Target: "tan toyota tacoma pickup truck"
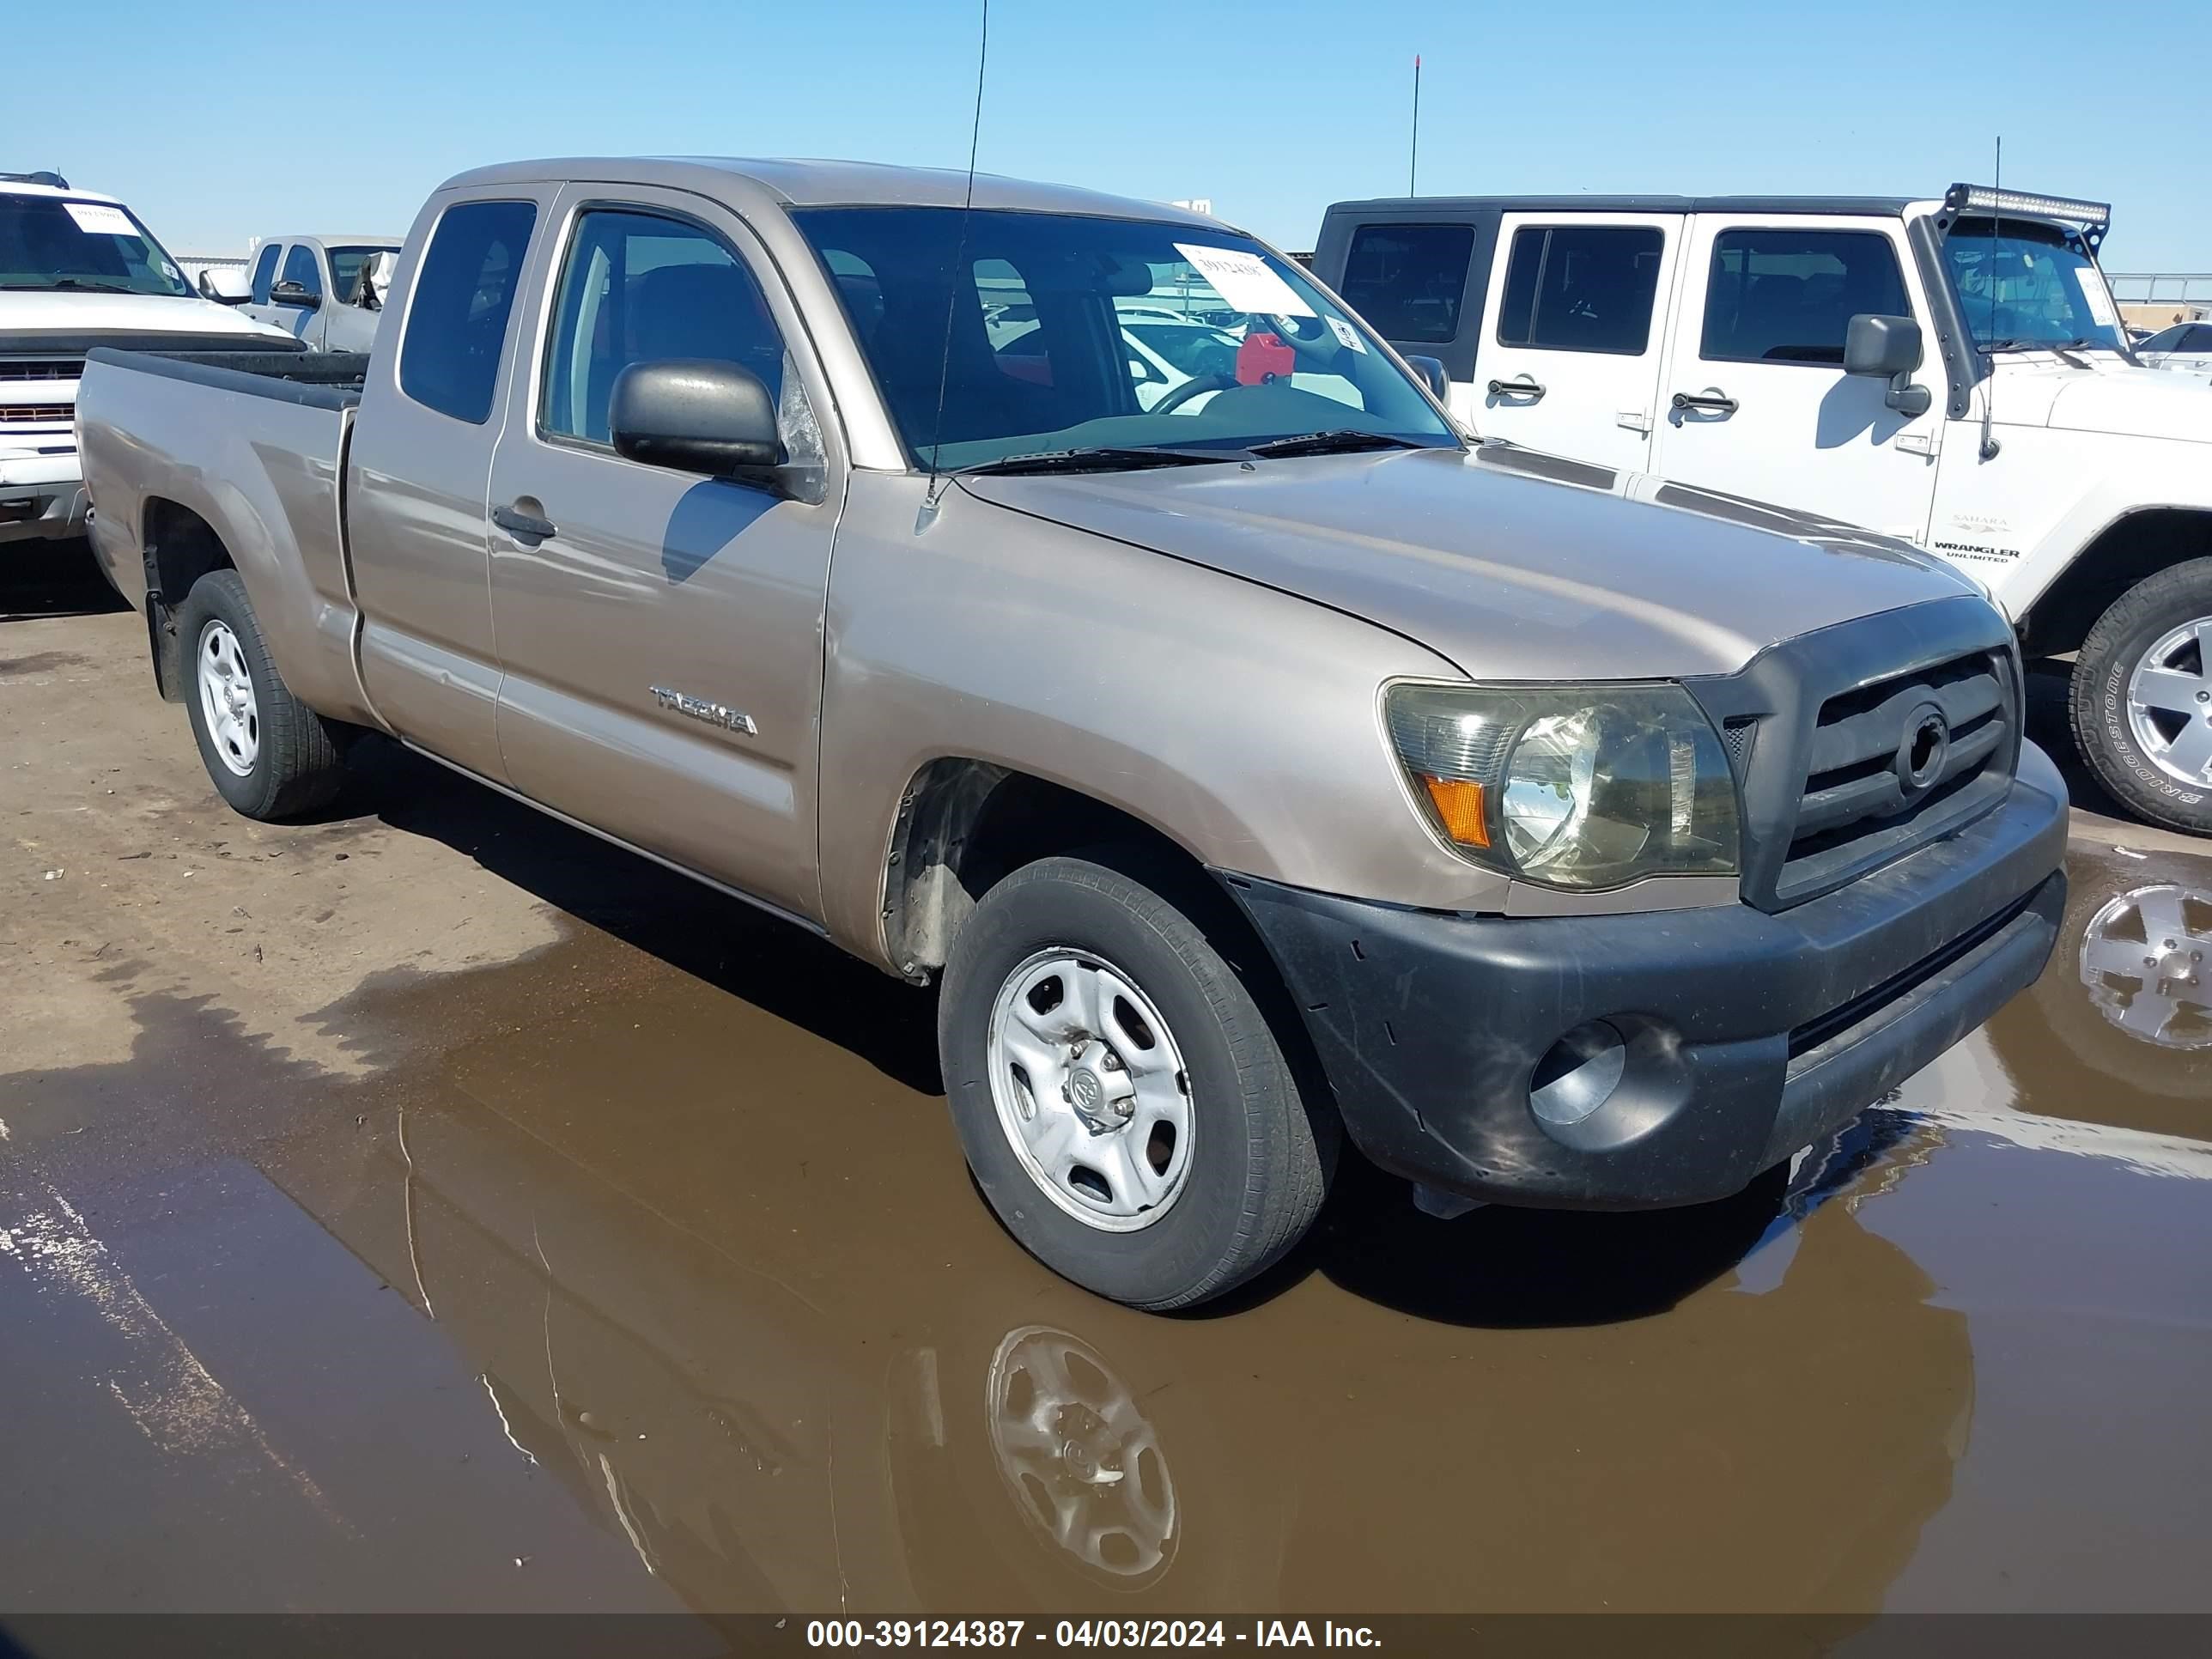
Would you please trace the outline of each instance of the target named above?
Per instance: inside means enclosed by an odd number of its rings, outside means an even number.
[[[1291,261],[1208,217],[1062,190],[872,166],[571,159],[471,172],[434,193],[409,236],[374,352],[240,362],[94,352],[77,407],[99,557],[145,615],[158,686],[184,705],[216,788],[247,816],[280,817],[328,799],[349,740],[368,729],[775,913],[939,994],[942,1071],[968,1163],[1006,1226],[1052,1268],[1109,1297],[1164,1309],[1218,1296],[1289,1250],[1321,1206],[1341,1133],[1426,1197],[1584,1208],[1677,1206],[1723,1197],[1845,1122],[2034,979],[2062,913],[2064,789],[2021,727],[2021,671],[2005,619],[1967,580],[1899,544],[1684,489],[1650,505],[1638,480],[1460,435],[1434,398],[1435,366],[1402,358]]]

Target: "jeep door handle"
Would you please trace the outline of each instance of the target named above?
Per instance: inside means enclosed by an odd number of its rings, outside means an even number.
[[[1677,392],[1671,398],[1672,407],[1678,411],[1694,410],[1728,416],[1736,413],[1740,406],[1736,400],[1724,394],[1717,388],[1707,388],[1705,392],[1697,393]]]
[[[503,506],[493,508],[490,516],[493,523],[519,541],[532,544],[552,537],[557,528],[550,520],[513,507]]]
[[[1490,380],[1487,384],[1488,393],[1492,398],[1510,397],[1527,398],[1531,403],[1541,400],[1547,388],[1523,372],[1511,380]]]

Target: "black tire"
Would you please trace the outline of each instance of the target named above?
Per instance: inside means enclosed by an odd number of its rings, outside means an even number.
[[[1001,1222],[1041,1261],[1073,1283],[1112,1299],[1152,1311],[1188,1306],[1224,1294],[1276,1262],[1305,1234],[1323,1203],[1336,1140],[1333,1107],[1299,1084],[1297,1073],[1253,991],[1187,912],[1132,877],[1087,859],[1054,857],[1022,867],[989,890],[960,933],[943,973],[939,1047],[952,1114],[972,1173]],[[1094,953],[1118,967],[1158,1009],[1182,1051],[1194,1128],[1188,1176],[1159,1218],[1133,1231],[1103,1231],[1061,1208],[1027,1170],[1000,1124],[988,1073],[989,1028],[994,1006],[1008,975],[1037,952],[1055,948]]]
[[[199,577],[177,614],[184,699],[205,768],[218,793],[234,811],[258,821],[280,820],[311,811],[333,799],[343,778],[343,766],[331,726],[294,696],[278,673],[240,578],[234,570],[220,569]],[[208,629],[218,623],[236,638],[251,679],[258,730],[258,750],[244,773],[233,769],[208,726],[200,685],[200,654]]]
[[[2128,705],[2130,680],[2143,655],[2166,633],[2191,619],[2212,617],[2212,558],[2198,558],[2172,567],[2132,586],[2109,607],[2091,629],[2078,654],[2071,681],[2070,711],[2075,736],[2085,762],[2100,783],[2116,799],[2149,821],[2187,833],[2212,836],[2212,787],[2191,787],[2162,769],[2138,741],[2130,726]],[[2206,706],[2199,718],[2212,721],[2212,705]]]

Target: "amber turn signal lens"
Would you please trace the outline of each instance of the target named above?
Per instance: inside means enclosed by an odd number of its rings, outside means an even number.
[[[1448,836],[1460,845],[1487,849],[1491,844],[1486,820],[1484,790],[1481,784],[1466,780],[1443,779],[1424,775],[1421,780]]]

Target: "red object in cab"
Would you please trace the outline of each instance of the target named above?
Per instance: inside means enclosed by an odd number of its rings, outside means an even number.
[[[1295,352],[1277,333],[1255,331],[1249,332],[1237,349],[1234,377],[1240,386],[1256,386],[1278,378],[1289,379],[1295,366]]]

